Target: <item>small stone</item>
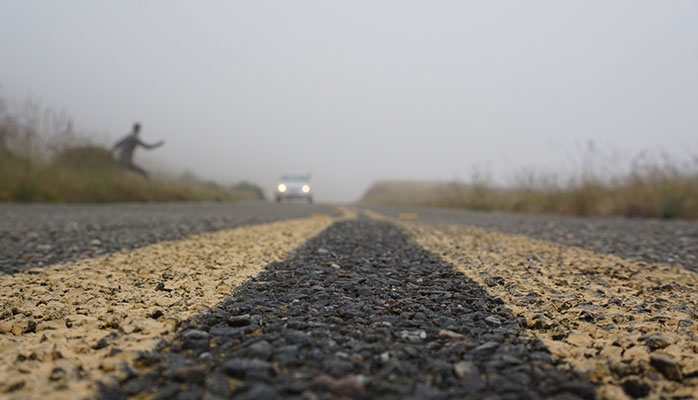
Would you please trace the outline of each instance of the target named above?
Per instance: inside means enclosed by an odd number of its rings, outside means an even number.
[[[152,397],[155,400],[161,400],[172,399],[176,397],[181,391],[179,385],[175,383],[170,383],[165,386],[157,393]]]
[[[473,350],[476,353],[494,350],[495,349],[500,346],[500,343],[493,341],[489,341],[477,347]]]
[[[466,336],[449,330],[443,329],[442,328],[439,332],[438,336],[443,339],[445,338],[461,340],[466,340],[467,338]]]
[[[227,378],[223,375],[219,373],[215,373],[206,377],[205,383],[207,391],[225,398],[230,397],[232,391],[229,383]]]
[[[273,352],[273,348],[271,344],[266,340],[262,340],[253,344],[248,347],[247,351],[247,355],[252,358],[256,358],[261,360],[268,361],[271,357]]]
[[[420,329],[416,330],[402,330],[396,333],[396,336],[407,341],[412,342],[420,342],[427,338],[427,333],[423,330]]]
[[[314,387],[326,390],[336,395],[344,397],[361,397],[365,390],[365,379],[362,375],[352,376],[347,376],[337,379],[336,379],[331,376],[323,374],[317,377],[313,380],[313,385]]]
[[[286,364],[297,360],[299,353],[299,347],[296,345],[289,345],[287,346],[282,346],[278,348],[274,351],[273,358],[276,361],[282,364]]]
[[[240,400],[275,400],[278,396],[278,391],[273,387],[265,383],[255,382],[255,383],[248,385],[233,393],[232,398]]]
[[[349,361],[340,359],[332,359],[326,360],[323,364],[323,369],[331,375],[336,376],[340,376],[344,375],[353,371],[354,367],[353,363]]]
[[[635,378],[630,378],[623,381],[621,385],[625,393],[634,399],[647,397],[650,392],[651,388],[649,384],[645,382]]]
[[[505,281],[503,276],[497,275],[496,276],[492,276],[485,278],[485,282],[488,286],[493,287],[499,285],[501,286],[505,284]]]
[[[645,372],[643,366],[646,364],[629,364],[622,362],[614,362],[610,364],[610,370],[615,374],[622,378],[623,377],[628,377],[634,375],[641,375]]]
[[[246,326],[251,324],[251,316],[248,314],[244,314],[242,315],[234,316],[229,318],[227,321],[228,325],[232,327],[239,327]]]
[[[308,385],[302,382],[293,382],[283,386],[282,391],[286,393],[293,394],[300,394],[306,390],[308,389]]]
[[[182,338],[186,340],[200,340],[205,339],[209,337],[209,333],[205,331],[196,329],[191,329],[182,333]]]
[[[485,320],[489,325],[494,326],[496,327],[501,326],[502,323],[497,317],[493,316],[488,316]]]
[[[573,382],[569,383],[563,383],[560,389],[559,398],[566,398],[560,395],[565,392],[573,395],[573,398],[581,398],[587,400],[593,400],[597,398],[596,392],[596,388],[595,384],[591,383],[583,382]]]
[[[286,330],[283,334],[288,343],[298,345],[302,347],[312,347],[314,344],[314,339],[308,334],[304,332],[295,330]]]
[[[574,346],[584,348],[591,347],[593,343],[593,339],[589,335],[585,333],[578,333],[572,332],[562,341]]]
[[[650,356],[650,352],[648,347],[643,345],[638,345],[640,346],[635,346],[628,349],[623,352],[623,359],[626,360],[637,361],[644,360],[645,362],[649,361]]]
[[[222,367],[222,370],[225,374],[234,378],[243,379],[249,374],[253,373],[261,375],[270,376],[275,375],[275,370],[273,365],[269,362],[256,359],[232,359],[225,362]]]
[[[3,393],[9,393],[20,390],[26,386],[26,381],[22,379],[14,379],[6,382],[0,383],[0,392]]]
[[[55,367],[51,372],[49,376],[49,380],[53,382],[65,380],[67,379],[68,373],[64,368],[59,367]]]
[[[638,340],[642,343],[644,341],[647,347],[652,351],[665,348],[669,346],[674,343],[674,339],[671,337],[663,335],[659,333],[654,333],[650,334],[641,336]]]
[[[453,367],[454,374],[460,379],[463,379],[468,377],[475,376],[479,375],[479,371],[477,366],[473,363],[468,361],[461,361],[454,364]]]
[[[676,381],[683,381],[683,375],[679,364],[667,355],[661,355],[655,353],[650,356],[650,364],[655,368],[664,376],[668,379]]]
[[[318,254],[328,254],[329,252],[328,250],[323,248],[319,248],[317,251]]]
[[[174,370],[172,373],[172,377],[177,381],[184,383],[191,384],[199,384],[204,382],[206,377],[206,373],[202,370],[198,368],[190,366],[184,366]]]

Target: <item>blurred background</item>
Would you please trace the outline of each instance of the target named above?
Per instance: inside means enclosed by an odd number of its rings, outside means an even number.
[[[224,200],[273,196],[278,177],[287,173],[310,173],[317,202],[372,201],[535,212],[638,216],[695,217],[697,213],[698,129],[698,3],[691,1],[526,1],[361,1],[343,2],[309,1],[202,2],[180,1],[7,1],[3,1],[0,16],[0,96],[3,100],[1,139],[5,188],[0,187],[0,201],[82,201],[196,199]],[[136,151],[136,161],[158,177],[147,185],[138,176],[114,177],[97,198],[67,196],[60,186],[45,194],[35,187],[16,189],[32,180],[26,163],[53,165],[46,177],[56,172],[59,154],[72,161],[83,156],[63,153],[75,147],[108,148],[127,133],[133,122],[141,121],[143,142],[167,141],[162,149]],[[103,176],[65,175],[65,182],[89,181],[92,189],[106,180]],[[196,190],[223,189],[221,193],[200,195],[180,185],[181,177],[198,182]],[[10,158],[24,162],[19,182],[11,187],[11,174]],[[122,194],[135,185],[138,191],[156,190],[146,196]],[[230,195],[229,188],[241,189],[245,194]]]

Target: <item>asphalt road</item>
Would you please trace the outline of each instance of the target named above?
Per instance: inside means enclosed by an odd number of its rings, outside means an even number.
[[[0,206],[0,398],[178,398],[321,399],[344,398],[428,399],[465,398],[698,398],[698,297],[695,276],[698,233],[695,223],[614,219],[584,219],[377,206],[334,207],[327,205],[252,203],[236,205],[204,204],[85,206]]]
[[[601,253],[633,258],[647,262],[679,266],[698,272],[698,221],[675,220],[581,217],[567,217],[551,215],[534,215],[442,209],[421,207],[389,206],[367,205],[361,206],[394,217],[407,214],[417,214],[421,220],[442,223],[481,227],[507,233],[517,234],[570,246],[577,246]]]
[[[314,214],[339,215],[334,207],[320,204],[310,205],[294,203],[279,204],[263,202],[248,202],[239,204],[217,203],[183,203],[92,205],[36,205],[0,204],[0,272],[13,272],[73,260],[98,256],[117,251],[128,250],[163,241],[181,239],[192,235],[250,225],[310,216]]]

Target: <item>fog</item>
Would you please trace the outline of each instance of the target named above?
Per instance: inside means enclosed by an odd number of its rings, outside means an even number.
[[[127,133],[135,120],[141,122],[144,142],[166,141],[164,148],[136,152],[136,162],[197,174],[226,184],[246,180],[262,185],[269,193],[282,173],[312,173],[317,201],[356,201],[375,179],[467,180],[475,167],[503,180],[523,167],[562,171],[579,167],[580,148],[590,140],[602,151],[620,159],[630,158],[643,150],[659,150],[678,158],[698,155],[698,1],[612,1],[292,1],[23,1],[1,0],[0,4],[0,97],[20,101],[30,97],[71,114],[79,130],[96,133],[114,141]]]

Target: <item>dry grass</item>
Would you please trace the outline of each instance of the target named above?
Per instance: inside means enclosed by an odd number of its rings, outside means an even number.
[[[32,102],[27,102],[21,111],[13,113],[7,111],[0,101],[0,201],[7,202],[105,202],[138,201],[233,201],[264,198],[262,190],[254,185],[247,183],[227,187],[193,177],[189,174],[178,179],[158,178],[147,180],[125,170],[113,160],[105,147],[92,144],[90,140],[74,131],[72,122],[65,114],[46,109]]]
[[[435,202],[442,196],[449,192],[448,184],[438,182],[416,181],[405,181],[394,180],[390,181],[383,181],[373,184],[364,195],[362,200],[377,203],[396,205],[406,205],[429,204]]]
[[[408,204],[490,211],[496,210],[525,213],[548,213],[579,216],[621,216],[630,217],[698,219],[698,159],[683,162],[673,161],[665,155],[653,156],[642,154],[634,158],[624,173],[614,175],[608,172],[615,168],[596,168],[592,165],[583,165],[580,173],[564,179],[553,173],[538,173],[528,170],[516,174],[508,185],[497,185],[487,175],[477,174],[467,183],[460,182],[420,184],[422,192],[417,195],[404,191],[405,183],[380,182],[372,186],[363,197],[362,201],[389,204]]]

